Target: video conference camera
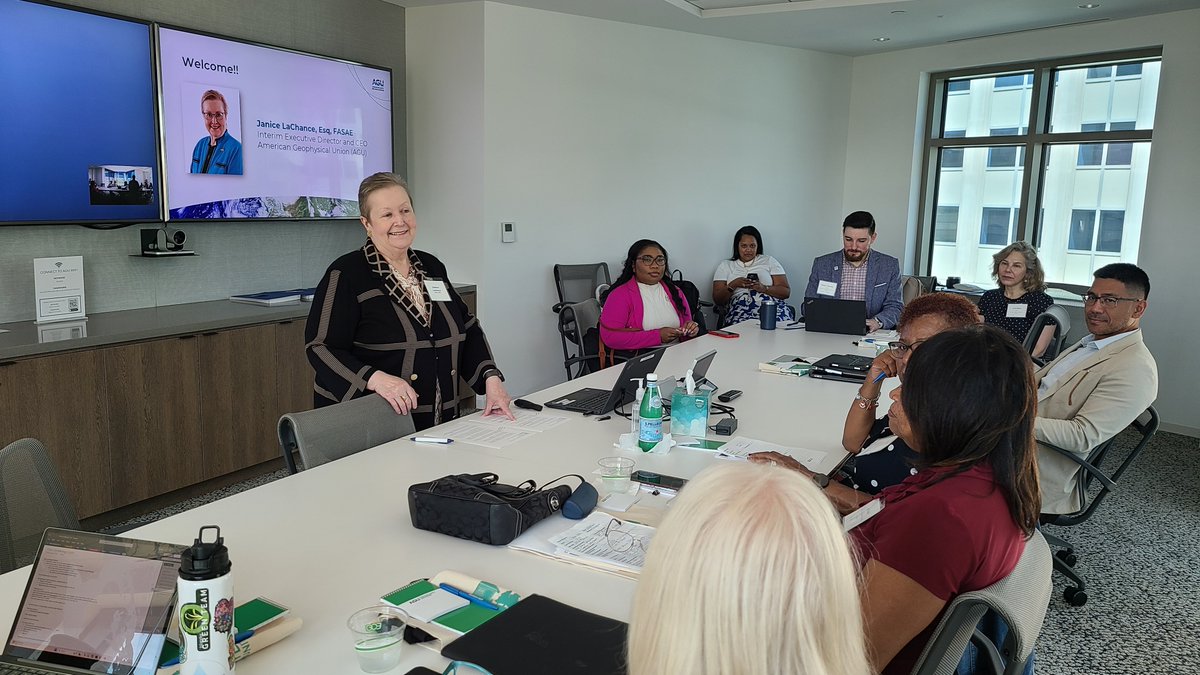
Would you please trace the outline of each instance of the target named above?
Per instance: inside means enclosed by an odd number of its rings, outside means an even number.
[[[181,230],[164,226],[157,229],[144,229],[140,230],[141,240],[141,249],[142,255],[156,256],[171,255],[189,255],[195,252],[183,249],[187,234]]]

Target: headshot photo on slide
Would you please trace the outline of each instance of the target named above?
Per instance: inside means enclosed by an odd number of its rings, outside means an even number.
[[[185,133],[194,138],[193,134],[202,134],[192,147],[187,142],[183,147],[191,147],[189,174],[242,175],[243,169],[241,136],[240,91],[227,86],[190,83],[182,87],[182,103],[185,119],[195,119],[197,124],[184,124]]]

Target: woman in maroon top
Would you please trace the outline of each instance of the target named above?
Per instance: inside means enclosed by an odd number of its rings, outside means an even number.
[[[1031,363],[1022,347],[996,327],[976,326],[936,334],[910,357],[903,386],[892,391],[893,404],[889,412],[890,428],[918,454],[918,474],[878,494],[884,508],[850,532],[864,562],[862,591],[865,629],[873,665],[884,674],[910,672],[947,604],[957,595],[992,585],[1012,572],[1037,522],[1040,506],[1033,427],[1036,399]]]

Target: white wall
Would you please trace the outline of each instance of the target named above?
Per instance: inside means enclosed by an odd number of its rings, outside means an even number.
[[[1196,86],[1200,63],[1200,11],[1196,10],[1041,31],[855,58],[853,63],[843,209],[867,208],[874,211],[882,224],[892,222],[906,228],[907,265],[915,261],[912,245],[917,226],[920,147],[928,73],[970,66],[1162,45],[1163,61],[1145,207],[1139,263],[1150,275],[1153,289],[1144,325],[1146,341],[1159,363],[1161,385],[1157,405],[1166,429],[1200,437],[1196,392],[1200,374],[1200,361],[1189,341],[1200,332],[1194,281],[1194,260],[1200,248],[1200,235],[1194,202],[1200,158],[1200,130],[1196,125],[1196,110],[1200,110],[1200,87]],[[898,249],[899,241],[881,233],[879,242]]]
[[[842,193],[850,65],[847,57],[755,44],[490,3],[412,8],[406,13],[409,77],[410,162],[422,226],[418,247],[433,241],[453,272],[480,285],[481,319],[514,395],[538,389],[565,379],[553,314],[552,264],[607,260],[615,276],[629,244],[641,237],[657,238],[668,249],[673,264],[709,294],[714,266],[729,253],[735,228],[751,223],[763,230],[767,251],[781,260],[801,294],[813,256],[839,247],[840,204],[829,196]],[[475,67],[463,65],[467,77],[451,85],[464,96],[427,99],[417,87],[420,65],[458,58],[475,47],[456,39],[441,39],[443,28],[460,19],[475,27],[479,10],[483,16],[483,152],[477,151],[475,120],[454,106],[476,98],[464,90],[479,86]],[[473,171],[465,182],[442,173],[443,185],[426,185],[444,154],[483,170],[483,218],[469,217],[478,196]],[[499,222],[516,222],[518,243],[500,244]],[[440,211],[454,200],[473,204],[453,218]],[[476,267],[472,243],[482,234],[483,264]],[[445,196],[435,205],[427,200],[431,191]]]

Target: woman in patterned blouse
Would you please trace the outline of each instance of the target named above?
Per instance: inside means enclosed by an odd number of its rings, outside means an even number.
[[[1036,317],[1055,302],[1045,292],[1044,272],[1035,247],[1025,242],[1016,242],[1004,248],[993,256],[993,278],[997,280],[999,288],[985,292],[978,305],[986,323],[1002,329],[1019,342],[1023,343]],[[1035,357],[1042,356],[1053,337],[1054,327],[1047,327],[1030,354]]]

